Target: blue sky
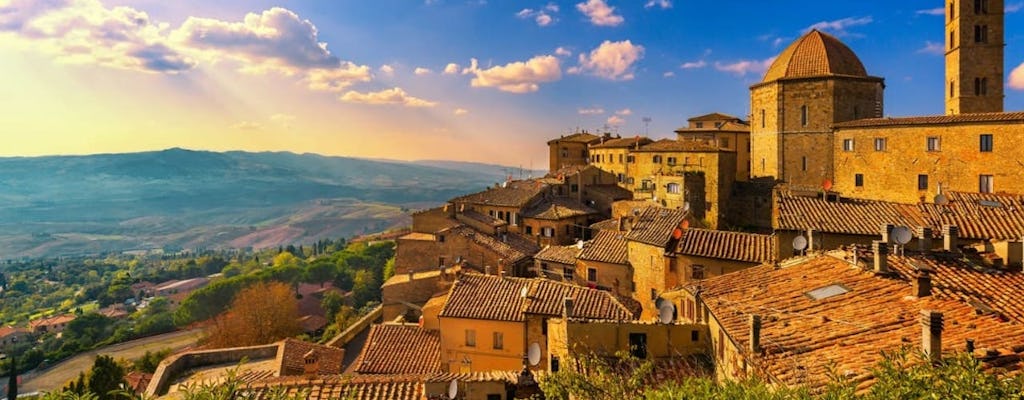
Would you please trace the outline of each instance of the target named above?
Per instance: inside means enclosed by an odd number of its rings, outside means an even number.
[[[546,164],[545,140],[580,127],[593,131],[606,127],[624,136],[645,132],[643,117],[650,117],[649,136],[667,137],[689,117],[715,111],[746,117],[749,107],[749,86],[760,79],[771,58],[813,25],[840,38],[860,56],[870,74],[886,78],[886,115],[898,116],[942,113],[943,57],[929,48],[943,43],[942,1],[868,1],[706,2],[671,0],[498,1],[494,0],[258,1],[0,0],[0,60],[13,96],[3,96],[0,107],[12,111],[0,116],[0,124],[11,137],[0,155],[74,154],[150,150],[177,146],[213,150],[281,150],[376,158],[470,160],[539,167]],[[1007,2],[1006,74],[1024,62],[1024,3]],[[1024,92],[1007,89],[1006,110],[1024,110]]]

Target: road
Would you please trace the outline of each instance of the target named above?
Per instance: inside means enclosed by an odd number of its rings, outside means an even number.
[[[79,373],[91,368],[97,355],[106,355],[118,359],[124,358],[129,360],[141,357],[148,351],[155,352],[167,348],[178,350],[195,344],[202,335],[202,330],[181,331],[144,338],[108,346],[102,348],[79,354],[57,364],[43,372],[33,372],[25,375],[18,392],[27,393],[37,391],[49,391],[59,389],[68,381],[77,377]]]

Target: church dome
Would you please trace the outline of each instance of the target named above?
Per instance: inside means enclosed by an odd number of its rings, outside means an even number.
[[[850,48],[834,37],[816,30],[812,30],[789,45],[776,59],[767,71],[762,82],[774,81],[779,79],[835,75],[864,77],[868,76],[864,66],[858,57]]]

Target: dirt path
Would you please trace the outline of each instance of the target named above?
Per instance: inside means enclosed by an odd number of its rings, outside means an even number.
[[[107,355],[117,359],[134,359],[143,356],[146,351],[155,352],[167,348],[178,350],[195,344],[202,335],[202,330],[192,330],[169,333],[117,344],[94,350],[74,356],[42,372],[34,372],[24,376],[19,392],[26,393],[37,391],[48,391],[58,389],[68,381],[78,376],[79,372],[84,371],[91,368],[97,355]]]

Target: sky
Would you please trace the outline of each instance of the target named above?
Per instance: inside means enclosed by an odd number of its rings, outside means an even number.
[[[750,85],[759,82],[774,57],[799,36],[815,27],[839,38],[858,54],[871,75],[886,78],[885,114],[893,117],[943,113],[943,1],[790,1],[594,0],[555,1],[441,0],[232,1],[186,0],[0,0],[0,138],[0,156],[23,156],[133,152],[178,147],[207,150],[288,151],[371,158],[460,160],[539,168],[547,164],[545,141],[580,129],[666,138],[691,117],[716,111],[748,118]],[[1006,1],[1006,110],[1024,110],[1024,2]]]

